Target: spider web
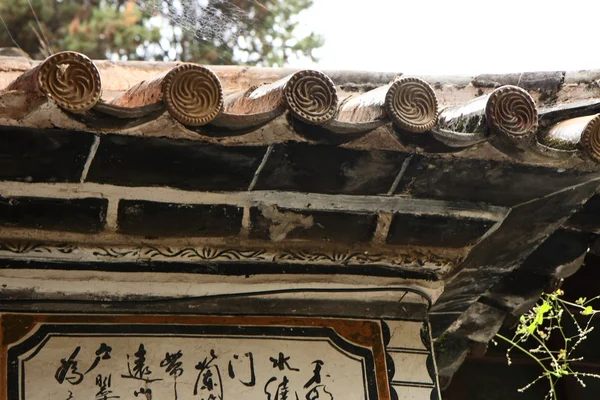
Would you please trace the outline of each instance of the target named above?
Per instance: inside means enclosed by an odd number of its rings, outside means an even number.
[[[198,39],[209,41],[218,41],[225,42],[231,39],[233,35],[237,36],[246,34],[239,29],[241,22],[248,23],[253,16],[229,0],[180,0],[162,1],[154,0],[152,1],[137,1],[139,7],[144,10],[163,17],[171,26],[179,28],[183,32],[194,35]],[[252,3],[259,7],[264,7],[255,0]]]

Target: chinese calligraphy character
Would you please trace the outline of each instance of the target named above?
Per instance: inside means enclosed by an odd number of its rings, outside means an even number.
[[[165,358],[160,362],[160,366],[164,368],[166,367],[166,372],[171,376],[180,377],[183,373],[182,362],[179,360],[183,355],[180,349],[177,353],[166,353]]]
[[[256,383],[256,379],[254,365],[253,355],[250,351],[243,356],[249,359],[250,376],[249,381],[245,382],[240,379],[239,380],[242,384],[248,387],[253,387]],[[228,364],[228,371],[229,377],[233,379],[236,377],[233,365],[231,359]],[[240,356],[234,353],[233,358],[236,360],[240,360]]]
[[[289,356],[287,357],[286,358],[282,352],[280,352],[277,359],[273,357],[268,358],[270,359],[270,360],[273,364],[273,368],[279,368],[279,370],[283,370],[286,368],[292,371],[299,371],[299,369],[291,367],[288,362],[290,358]]]
[[[140,390],[138,391],[134,391],[134,394],[137,398],[138,396],[139,395],[144,395],[146,398],[146,400],[152,400],[152,390],[149,388],[140,388]]]
[[[61,384],[66,380],[73,385],[77,385],[81,383],[85,375],[77,371],[78,361],[75,360],[81,349],[78,345],[68,359],[61,359],[61,366],[57,370],[55,374],[55,379]]]
[[[174,386],[175,400],[179,399],[178,398],[177,387],[177,378],[183,374],[182,362],[179,360],[183,355],[180,349],[177,353],[166,353],[164,359],[160,363],[160,367],[165,368],[166,366],[166,371],[169,375],[174,377]]]
[[[110,374],[104,377],[100,374],[96,378],[96,385],[99,389],[95,396],[95,400],[104,400],[115,399],[120,398],[120,396],[112,395],[113,391],[111,389],[112,375]]]
[[[278,378],[274,377],[270,378],[265,385],[264,392],[267,396],[267,400],[288,400],[289,388],[288,383],[289,385],[289,379],[285,375],[281,382],[276,387],[272,384],[277,381]],[[274,392],[271,391],[274,386]]]
[[[101,360],[106,360],[111,359],[111,354],[112,348],[104,343],[102,343],[99,348],[95,353],[96,357],[93,363],[90,367],[85,373],[86,374],[90,372],[97,367]]]
[[[152,372],[149,367],[145,364],[146,360],[146,351],[143,344],[140,344],[138,351],[134,354],[135,358],[133,370],[132,369],[129,361],[130,357],[128,353],[127,356],[128,361],[127,364],[129,375],[120,375],[124,378],[141,380],[149,383],[162,380],[163,379],[154,379],[146,378],[145,376],[151,375]]]
[[[305,400],[333,400],[333,396],[332,393],[328,392],[325,385],[321,383],[322,379],[321,375],[322,367],[325,363],[321,360],[316,360],[311,363],[315,365],[313,372],[313,376],[306,383],[303,388],[306,389],[310,389],[305,396]],[[298,395],[296,392],[296,398],[298,399]]]
[[[199,372],[194,388],[194,395],[198,395],[199,391],[207,392],[206,400],[223,400],[223,389],[220,371],[218,366],[212,364],[217,357],[213,349],[210,350],[210,359],[206,358],[201,362],[199,362],[195,367]],[[198,388],[200,381],[202,381],[202,385]],[[201,399],[205,399],[204,395],[201,395]]]
[[[321,360],[316,360],[311,364],[315,364],[315,367],[313,371],[313,376],[304,386],[305,389],[310,387],[311,385],[316,384],[320,384],[321,382],[321,372],[322,366],[325,363]]]
[[[305,399],[306,400],[334,400],[333,394],[329,392],[325,389],[325,385],[317,385],[306,394]]]

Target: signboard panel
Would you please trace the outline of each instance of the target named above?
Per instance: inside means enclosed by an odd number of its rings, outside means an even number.
[[[349,320],[329,318],[238,317],[31,315],[4,314],[2,318],[2,374],[8,384],[0,398],[10,400],[70,400],[87,399],[100,400],[123,399],[225,400],[241,398],[251,400],[363,400],[390,399],[390,395],[381,325],[379,321]]]

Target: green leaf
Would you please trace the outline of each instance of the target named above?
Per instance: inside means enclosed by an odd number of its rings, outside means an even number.
[[[594,313],[594,309],[590,306],[587,306],[583,311],[582,309],[581,314],[584,315],[592,315]]]

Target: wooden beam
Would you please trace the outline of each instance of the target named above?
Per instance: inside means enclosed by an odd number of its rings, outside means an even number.
[[[492,221],[501,221],[509,210],[504,207],[459,200],[455,201],[405,197],[400,196],[350,195],[340,195],[275,191],[219,192],[196,192],[164,187],[125,187],[112,185],[91,183],[33,183],[0,181],[0,191],[4,197],[42,197],[68,199],[77,199],[100,196],[114,202],[120,199],[144,200],[169,203],[174,202],[189,204],[228,204],[242,207],[252,205],[271,205],[289,209],[306,210],[365,212],[398,212],[421,215],[451,215],[461,218],[485,219]]]

